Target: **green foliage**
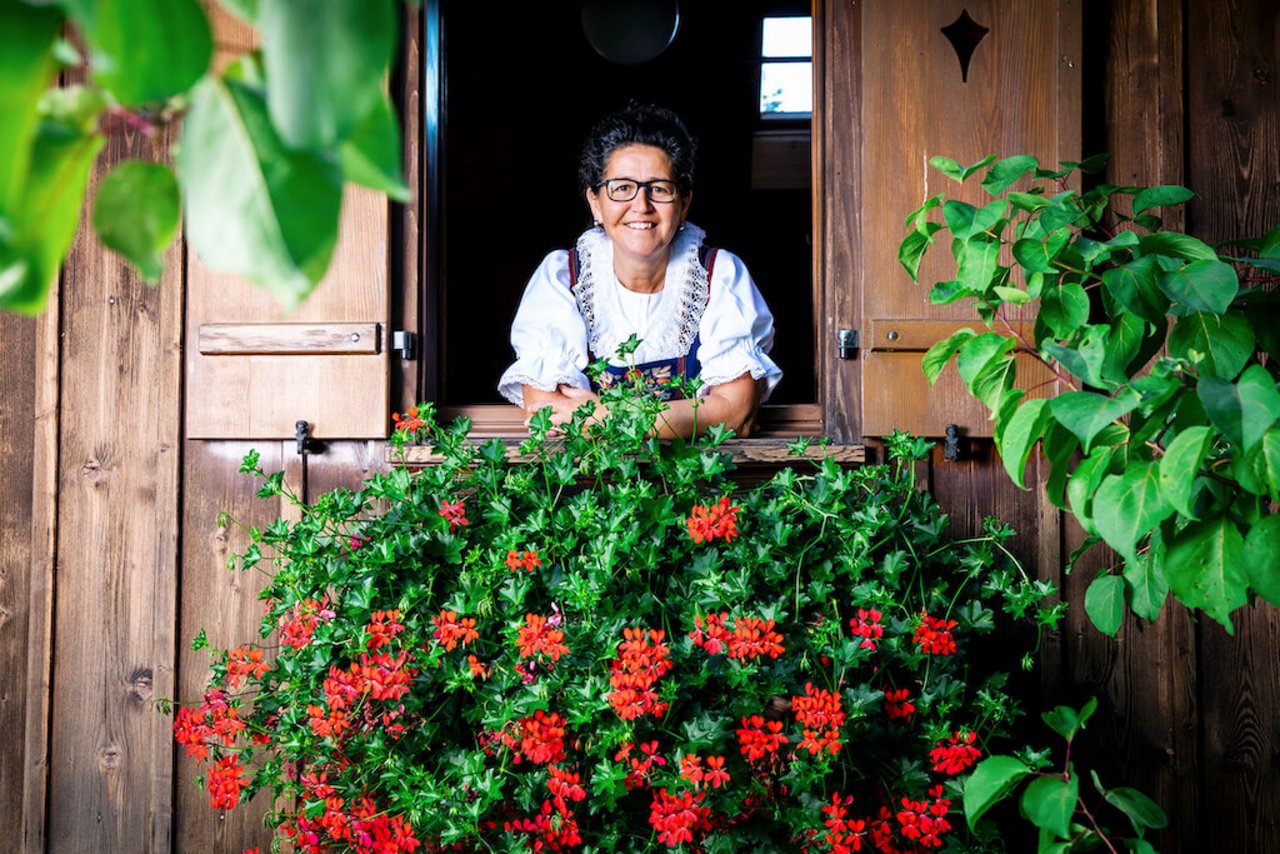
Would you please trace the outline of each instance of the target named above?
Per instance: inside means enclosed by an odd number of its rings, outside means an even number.
[[[936,501],[913,485],[913,462],[929,453],[929,442],[899,434],[889,440],[891,464],[850,469],[802,460],[749,490],[734,486],[722,429],[695,441],[661,442],[649,435],[663,404],[622,384],[604,392],[611,416],[590,425],[588,406],[568,426],[553,428],[544,409],[513,461],[499,441],[473,442],[466,421],[440,427],[429,403],[396,416],[395,446],[426,443],[440,462],[417,472],[399,468],[371,476],[358,491],[336,490],[301,508],[300,518],[253,529],[238,568],[269,573],[260,643],[211,651],[213,675],[203,698],[177,711],[176,735],[189,752],[207,761],[205,783],[213,805],[224,809],[264,788],[286,808],[269,819],[284,832],[347,851],[332,836],[344,826],[417,838],[429,851],[456,845],[456,850],[659,850],[684,844],[711,851],[836,849],[842,836],[870,850],[876,837],[905,851],[926,844],[904,832],[909,825],[956,850],[999,850],[999,837],[986,827],[970,839],[954,808],[969,768],[1004,738],[1019,712],[1005,673],[989,671],[994,647],[983,637],[1021,617],[1024,653],[1063,610],[1043,605],[1053,586],[1029,580],[1005,550],[1009,527],[989,519],[979,536],[954,542]],[[261,495],[289,497],[283,482],[248,455],[241,468],[265,480]]]
[[[1034,752],[1030,760],[1007,755],[991,755],[977,765],[966,784],[964,795],[964,810],[970,828],[980,829],[989,810],[1013,795],[1025,781],[1019,801],[1021,815],[1039,829],[1039,852],[1093,851],[1103,847],[1111,851],[1128,850],[1154,853],[1155,849],[1144,838],[1146,831],[1167,827],[1167,817],[1159,806],[1138,790],[1127,787],[1106,789],[1095,771],[1089,771],[1093,786],[1102,801],[1091,804],[1081,792],[1080,776],[1070,759],[1072,744],[1097,707],[1097,699],[1091,699],[1079,711],[1064,705],[1042,715],[1044,723],[1064,739],[1066,747],[1062,771],[1045,770],[1043,758],[1049,751]],[[1102,804],[1108,804],[1126,818],[1133,831],[1132,838],[1119,838],[1103,823]]]
[[[1127,608],[1144,619],[1155,620],[1168,593],[1232,630],[1231,613],[1255,594],[1280,606],[1280,543],[1271,513],[1280,494],[1280,350],[1275,321],[1280,295],[1259,285],[1280,274],[1280,225],[1262,237],[1231,242],[1246,254],[1229,256],[1189,235],[1164,230],[1153,210],[1184,203],[1195,196],[1187,188],[1098,185],[1085,191],[1071,186],[1072,175],[1101,168],[1100,158],[1050,171],[1023,155],[963,167],[943,157],[930,163],[959,183],[985,169],[982,191],[998,198],[982,207],[936,195],[910,216],[898,256],[914,281],[925,253],[948,231],[957,278],[934,284],[930,297],[936,304],[967,301],[992,331],[980,334],[966,328],[927,351],[921,365],[931,384],[952,360],[967,387],[992,413],[994,438],[1010,477],[1021,488],[1027,460],[1038,443],[1051,467],[1045,488],[1055,505],[1072,511],[1090,537],[1085,546],[1107,543],[1124,561],[1090,583],[1084,608],[1098,629],[1114,635]],[[1028,398],[1016,385],[1015,353],[1027,353],[1045,365],[1060,384],[1057,396]],[[1013,318],[1034,318],[1031,334],[1020,333]]]
[[[0,0],[0,311],[39,312],[73,238],[85,200],[89,171],[108,134],[125,131],[149,134],[185,115],[175,174],[167,164],[121,164],[103,180],[93,204],[92,224],[103,243],[126,258],[148,282],[161,278],[163,253],[176,233],[179,198],[190,242],[205,262],[261,285],[290,308],[306,297],[327,271],[336,240],[344,183],[351,180],[404,202],[409,194],[401,176],[399,124],[384,86],[399,37],[399,0],[333,0],[323,3],[237,0],[223,4],[261,31],[261,49],[213,72],[213,39],[205,8],[196,0],[65,0],[56,4]],[[89,85],[57,88],[62,63],[87,67]],[[83,56],[60,37],[65,26],[73,29],[87,49]]]

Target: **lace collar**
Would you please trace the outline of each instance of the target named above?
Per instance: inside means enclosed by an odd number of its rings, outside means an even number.
[[[664,289],[653,297],[661,300],[652,319],[648,336],[636,351],[634,358],[639,363],[686,356],[696,338],[709,291],[707,272],[700,263],[698,254],[706,233],[696,225],[685,223],[670,246]],[[603,230],[593,228],[583,233],[576,243],[580,272],[573,292],[588,329],[590,348],[594,358],[613,358],[617,348],[636,330],[629,328],[623,315],[618,292],[623,287],[614,274],[612,242]]]

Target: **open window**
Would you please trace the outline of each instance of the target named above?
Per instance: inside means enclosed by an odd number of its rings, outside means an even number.
[[[633,65],[614,64],[595,52],[583,34],[580,4],[514,4],[500,10],[461,0],[433,0],[424,4],[424,226],[421,231],[424,286],[420,388],[449,415],[469,415],[480,434],[522,435],[523,414],[499,398],[495,383],[513,356],[508,340],[509,326],[529,276],[548,251],[569,246],[591,221],[575,176],[582,139],[600,116],[633,100],[663,104],[679,112],[701,144],[691,220],[706,228],[712,244],[730,249],[745,260],[775,315],[777,333],[773,355],[786,374],[761,418],[763,431],[816,434],[822,431],[815,346],[814,203],[808,115],[794,110],[784,125],[764,126],[759,108],[765,19],[797,10],[758,0],[729,5],[681,3],[679,29],[668,48],[652,61]],[[764,131],[792,133],[783,145],[759,142]]]

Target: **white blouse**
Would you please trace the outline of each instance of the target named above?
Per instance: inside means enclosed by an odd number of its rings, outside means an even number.
[[[601,229],[589,229],[576,241],[580,270],[576,284],[570,288],[569,252],[561,249],[547,255],[528,283],[510,332],[517,358],[499,380],[499,392],[513,404],[523,405],[523,384],[549,392],[562,384],[588,390],[591,386],[584,371],[594,354],[622,367],[628,363],[615,357],[618,346],[635,333],[641,343],[632,357],[637,364],[687,356],[695,338],[699,338],[700,395],[745,373],[767,380],[762,398],[767,399],[783,373],[768,356],[774,336],[772,315],[742,260],[726,250],[717,250],[710,283],[698,257],[705,233],[687,222],[671,245],[664,289],[651,295],[627,290],[614,275],[612,242]]]

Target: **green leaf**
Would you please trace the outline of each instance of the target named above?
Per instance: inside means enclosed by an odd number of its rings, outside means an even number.
[[[19,199],[12,237],[7,241],[0,236],[0,309],[24,313],[36,313],[43,307],[48,290],[57,273],[77,230],[91,167],[104,142],[101,136],[84,136],[50,123],[43,123],[37,133],[24,192]]]
[[[1058,339],[1067,339],[1088,321],[1090,306],[1088,295],[1077,282],[1059,283],[1044,288],[1040,316]]]
[[[901,242],[898,252],[898,260],[911,277],[913,282],[918,280],[918,268],[922,258],[929,245],[933,244],[932,235],[941,228],[940,224],[932,222],[926,222],[924,231],[916,230],[908,233]]]
[[[1066,494],[1069,507],[1085,531],[1093,536],[1097,534],[1093,516],[1092,501],[1099,485],[1108,472],[1112,459],[1115,455],[1113,447],[1101,447],[1096,449],[1077,465],[1066,485]]]
[[[1221,624],[1230,635],[1234,633],[1229,613],[1246,603],[1248,582],[1243,567],[1243,538],[1234,521],[1224,513],[1201,521],[1193,521],[1173,536],[1167,545],[1166,574],[1173,594],[1187,607],[1200,609]]]
[[[1106,339],[1103,364],[1101,370],[1102,377],[1116,384],[1125,384],[1129,379],[1132,371],[1141,370],[1145,362],[1135,364],[1141,350],[1147,328],[1147,322],[1134,313],[1122,312],[1112,319]]]
[[[1136,834],[1141,836],[1145,829],[1163,829],[1169,824],[1166,814],[1154,801],[1138,790],[1128,787],[1119,787],[1107,791],[1104,795],[1105,800],[1125,814],[1130,820]]]
[[[1195,518],[1194,498],[1198,488],[1199,471],[1212,446],[1212,433],[1207,426],[1195,426],[1182,431],[1169,445],[1159,462],[1159,478],[1161,490],[1171,505],[1180,513],[1189,518]]]
[[[991,195],[997,195],[1005,190],[1023,176],[1037,168],[1038,162],[1034,157],[1027,155],[1015,155],[997,161],[991,165],[982,183],[983,188]]]
[[[972,291],[983,292],[993,283],[999,268],[1000,242],[983,237],[970,239],[962,243],[957,263],[957,281],[964,287]]]
[[[1250,587],[1261,597],[1274,606],[1280,607],[1280,516],[1270,514],[1252,526],[1245,538],[1243,556],[1246,573]]]
[[[1097,577],[1088,587],[1085,598],[1085,611],[1096,628],[1108,637],[1114,637],[1122,623],[1125,603],[1124,594],[1124,578],[1110,574]]]
[[[1149,322],[1159,322],[1164,318],[1169,306],[1169,301],[1160,290],[1157,283],[1157,265],[1155,257],[1147,256],[1104,271],[1102,275],[1104,285],[1115,300],[1126,309],[1139,315]]]
[[[956,239],[967,240],[972,237],[993,231],[1006,215],[1009,204],[1003,200],[996,200],[980,209],[961,201],[949,200],[943,206],[943,215],[948,227]]]
[[[990,808],[1009,794],[1019,782],[1031,773],[1030,769],[1020,761],[1012,757],[998,755],[989,757],[978,764],[965,783],[963,796],[965,817],[971,830]]]
[[[100,0],[86,33],[92,52],[93,79],[103,88],[113,93],[121,103],[130,106],[159,102],[189,90],[208,70],[213,54],[212,34],[204,12],[197,0]]]
[[[981,371],[994,361],[1006,358],[1015,345],[1013,340],[998,334],[989,332],[967,338],[958,349],[957,368],[966,385],[972,390],[974,381]]]
[[[1217,314],[1225,314],[1239,291],[1239,281],[1235,270],[1230,264],[1215,260],[1196,260],[1172,272],[1163,272],[1158,275],[1158,286],[1171,300],[1198,311],[1211,311]]]
[[[1006,197],[1013,206],[1023,211],[1032,212],[1050,204],[1050,202],[1042,195],[1033,193],[1011,192]]]
[[[1044,723],[1067,741],[1072,741],[1080,730],[1084,728],[1089,717],[1091,717],[1097,706],[1097,698],[1093,697],[1078,711],[1070,706],[1060,705],[1050,711],[1042,713],[1041,717]]]
[[[1150,622],[1155,622],[1168,596],[1168,584],[1163,571],[1165,552],[1162,532],[1163,526],[1153,530],[1147,553],[1136,560],[1126,562],[1123,568],[1123,576],[1129,592],[1128,598],[1131,609],[1135,615]]]
[[[0,3],[0,222],[16,208],[22,193],[32,154],[31,147],[37,131],[38,119],[37,106],[43,93],[58,69],[52,52],[62,27],[63,17],[57,9],[33,7],[14,2]]]
[[[1036,442],[1042,435],[1052,416],[1046,399],[1037,399],[1028,402],[1019,407],[1008,423],[996,431],[996,443],[1007,473],[1017,487],[1027,489],[1024,483],[1024,472],[1028,458]]]
[[[1268,495],[1273,501],[1280,500],[1280,428],[1272,428],[1265,433],[1257,444],[1249,452],[1235,455],[1232,459],[1232,474],[1244,489],[1256,495]]]
[[[1039,272],[1045,273],[1055,271],[1053,263],[1070,239],[1070,232],[1066,229],[1059,229],[1050,233],[1045,240],[1025,239],[1016,241],[1012,248],[1012,254],[1021,266],[1030,273]]]
[[[1275,423],[1280,416],[1280,394],[1273,379],[1262,365],[1254,364],[1244,371],[1236,383],[1227,382],[1210,375],[1202,376],[1197,386],[1197,394],[1211,421],[1229,440],[1242,446],[1247,453]]]
[[[108,98],[101,90],[87,86],[74,85],[46,90],[41,97],[38,107],[42,120],[61,125],[75,133],[86,136],[97,132],[101,114],[108,105]]]
[[[1073,774],[1069,782],[1054,776],[1042,776],[1035,779],[1028,785],[1021,798],[1021,807],[1025,816],[1037,826],[1045,829],[1064,839],[1070,839],[1070,822],[1078,801],[1079,793],[1079,779]]]
[[[1155,207],[1178,205],[1195,198],[1196,194],[1187,188],[1175,185],[1164,185],[1142,189],[1133,199],[1133,214],[1136,215]]]
[[[287,149],[271,127],[262,93],[234,79],[208,79],[197,88],[185,125],[177,165],[184,192],[187,239],[208,264],[240,275],[269,290],[290,308],[302,300],[325,274],[336,242],[342,194],[342,174],[332,158]]]
[[[1125,388],[1111,398],[1092,392],[1067,392],[1050,400],[1050,407],[1055,418],[1080,439],[1084,451],[1088,453],[1093,440],[1103,428],[1126,415],[1138,406],[1140,398],[1133,390]]]
[[[1139,248],[1144,255],[1165,255],[1184,259],[1189,261],[1202,260],[1216,261],[1218,257],[1216,252],[1202,241],[1188,235],[1172,232],[1159,232],[1139,237]]]
[[[1151,530],[1175,510],[1160,489],[1158,465],[1151,461],[1132,461],[1121,474],[1109,476],[1102,481],[1094,497],[1092,509],[1095,527],[1100,536],[1127,560],[1137,560],[1136,546]]]
[[[390,198],[401,203],[409,201],[410,192],[403,180],[401,162],[400,127],[389,96],[383,94],[375,103],[363,122],[356,128],[352,137],[341,146],[341,160],[345,179],[386,194]]]
[[[1224,380],[1234,379],[1244,367],[1254,352],[1255,338],[1252,326],[1247,317],[1233,310],[1223,314],[1199,311],[1179,318],[1169,336],[1168,345],[1170,355],[1193,363],[1202,374],[1208,373]]]
[[[266,76],[270,82],[268,97],[271,118],[280,135],[291,148],[330,148],[349,138],[383,94],[383,79],[397,44],[398,4],[392,0],[260,0],[258,24],[262,34]]]
[[[155,284],[163,273],[163,253],[176,234],[179,222],[180,197],[176,179],[166,165],[136,160],[127,160],[115,166],[101,182],[95,200],[92,217],[93,226],[104,244],[125,257],[136,266],[145,280]]]
[[[961,183],[973,173],[991,163],[995,159],[995,155],[988,155],[973,165],[966,167],[961,166],[956,160],[943,156],[935,156],[930,158],[929,165],[938,170],[951,179]]]
[[[942,370],[962,344],[978,334],[972,329],[967,327],[962,327],[954,332],[949,336],[931,346],[922,359],[922,369],[931,386],[935,383]]]
[[[1071,373],[1088,385],[1103,388],[1114,387],[1103,378],[1102,371],[1107,359],[1106,344],[1110,330],[1108,326],[1097,325],[1088,327],[1077,348],[1065,347],[1052,340],[1044,340],[1041,344],[1041,349],[1045,355],[1057,361]]]

